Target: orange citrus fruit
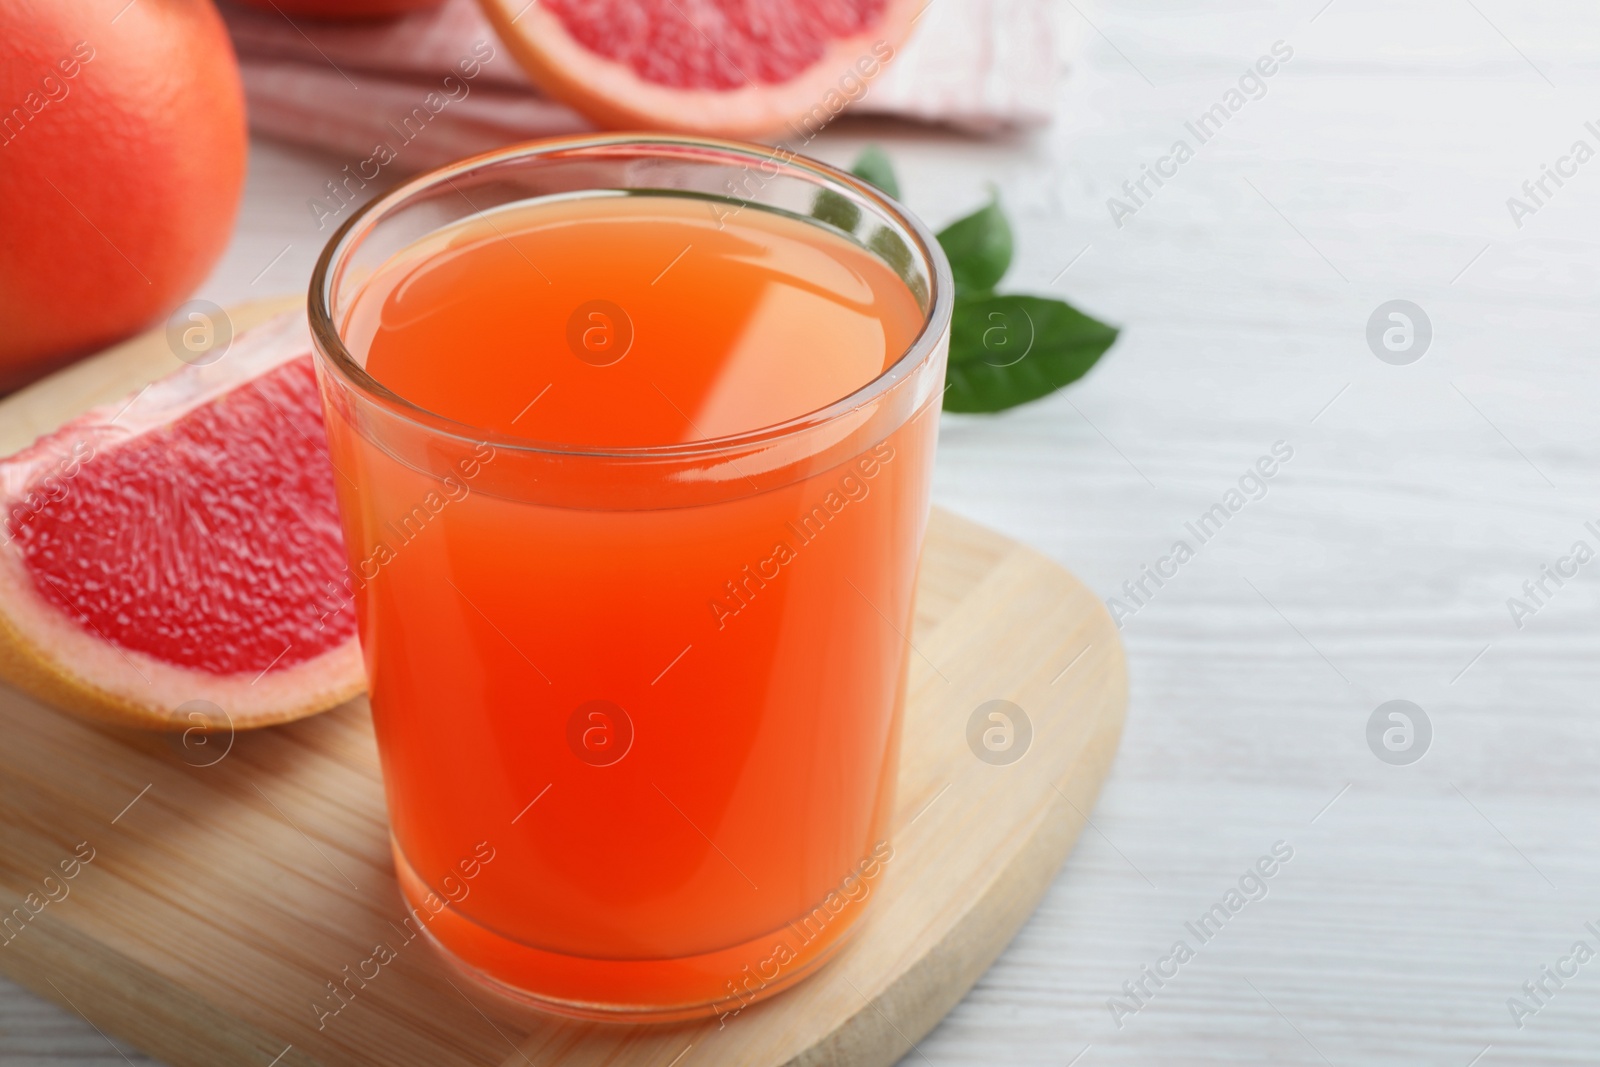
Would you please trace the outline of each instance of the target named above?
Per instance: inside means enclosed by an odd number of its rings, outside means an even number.
[[[0,392],[15,387],[72,357],[130,334],[173,308],[205,277],[227,243],[242,188],[248,144],[238,67],[222,22],[209,0],[5,0],[0,5],[0,238]]]

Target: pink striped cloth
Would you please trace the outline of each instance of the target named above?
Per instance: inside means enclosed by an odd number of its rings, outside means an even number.
[[[589,130],[587,121],[566,107],[537,93],[472,0],[447,0],[441,7],[379,24],[294,21],[271,11],[220,4],[238,52],[253,131],[280,139],[365,158],[378,144],[404,141],[392,165],[411,172],[519,140]],[[981,132],[1040,125],[1049,121],[1062,68],[1049,0],[931,0],[906,46],[852,107],[852,113],[894,116]],[[423,133],[409,137],[401,122],[432,93],[437,110]],[[457,64],[480,59],[477,75],[464,83]]]

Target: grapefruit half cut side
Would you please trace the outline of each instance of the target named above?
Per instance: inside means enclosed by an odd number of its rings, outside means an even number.
[[[515,57],[541,89],[606,128],[660,130],[704,135],[751,138],[774,134],[789,124],[807,141],[851,100],[859,97],[901,46],[926,0],[515,0],[479,0],[492,24]]]
[[[204,700],[221,709],[235,729],[265,726],[326,710],[360,693],[364,678],[319,396],[304,313],[291,313],[241,335],[216,363],[184,366],[123,401],[92,409],[0,463],[0,676],[56,707],[119,724],[161,729],[192,727],[182,708]]]

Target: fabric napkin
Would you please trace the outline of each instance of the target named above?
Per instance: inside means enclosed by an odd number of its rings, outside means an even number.
[[[447,0],[439,8],[384,22],[338,23],[289,18],[269,10],[221,5],[239,57],[253,131],[367,161],[379,145],[388,146],[390,158],[376,163],[411,172],[519,140],[589,130],[591,124],[565,106],[542,96],[529,82],[473,0]],[[852,113],[900,117],[982,133],[1048,123],[1062,66],[1050,0],[930,0],[907,43],[850,109]],[[476,66],[477,74],[465,80],[459,72]],[[435,93],[424,116],[415,113]]]

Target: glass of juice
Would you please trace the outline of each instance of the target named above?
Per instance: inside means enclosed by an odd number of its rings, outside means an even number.
[[[948,265],[927,229],[886,196],[849,175],[781,148],[633,134],[543,141],[482,155],[415,179],[364,207],[331,239],[311,279],[310,314],[400,884],[408,910],[396,936],[431,940],[472,979],[546,1010],[593,1019],[668,1020],[734,1012],[799,980],[837,951],[894,865],[888,837],[919,555],[924,535],[953,295]]]

